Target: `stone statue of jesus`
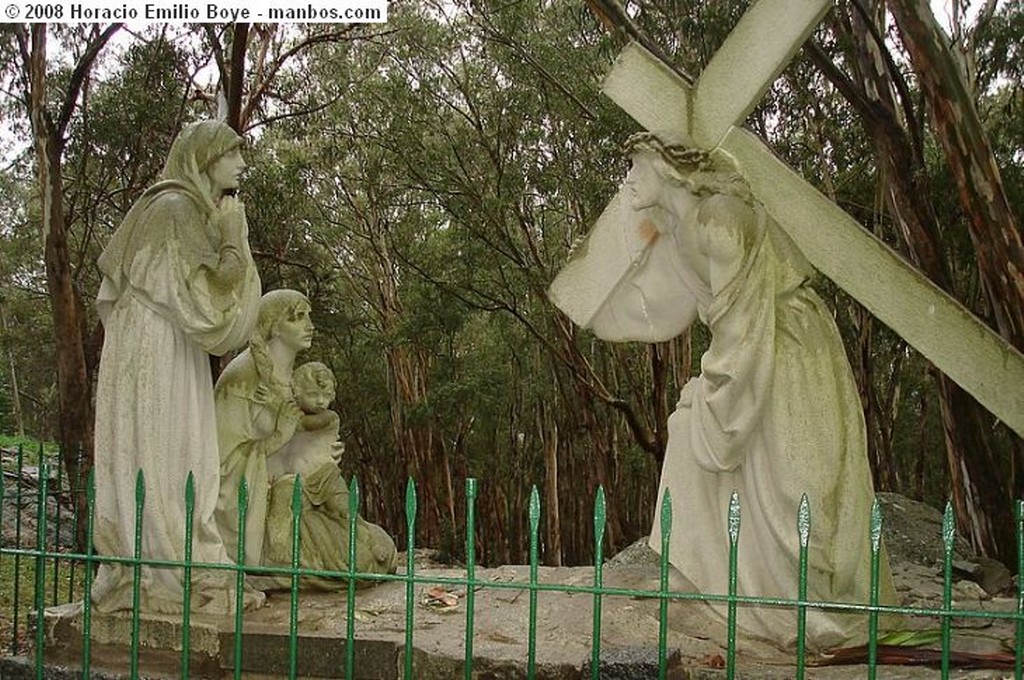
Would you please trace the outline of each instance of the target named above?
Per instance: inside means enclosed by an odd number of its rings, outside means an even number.
[[[668,423],[669,436],[658,498],[670,489],[674,516],[668,560],[702,593],[728,594],[728,507],[733,490],[738,492],[742,510],[738,566],[738,594],[750,596],[797,598],[799,549],[796,517],[803,493],[808,495],[812,520],[809,556],[809,599],[868,603],[870,583],[870,514],[874,493],[868,464],[862,408],[838,330],[828,308],[809,285],[814,270],[752,195],[742,176],[705,153],[669,143],[650,133],[640,133],[627,144],[634,164],[624,183],[632,202],[622,229],[636,231],[623,241],[645,244],[626,273],[587,323],[604,340],[659,342],[675,337],[698,319],[710,328],[712,340],[701,360],[701,373],[686,383]],[[796,637],[794,609],[740,606],[737,622],[749,634],[788,646]],[[811,610],[808,617],[808,644],[821,648],[843,643],[855,635],[868,617]],[[882,603],[896,603],[890,572],[883,554],[880,589]],[[650,546],[661,550],[659,524],[654,522]],[[593,255],[586,253],[573,266],[580,270]]]

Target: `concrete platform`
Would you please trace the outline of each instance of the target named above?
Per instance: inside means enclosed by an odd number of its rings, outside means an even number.
[[[473,678],[525,678],[528,640],[529,590],[518,586],[528,581],[528,566],[508,566],[477,570],[477,578],[488,584],[475,591],[473,654]],[[466,589],[418,583],[413,592],[413,674],[415,678],[462,678],[465,653]],[[591,634],[593,623],[592,596],[585,593],[539,592],[536,645],[538,678],[573,680],[590,677]],[[406,585],[398,581],[358,591],[355,612],[356,678],[398,680],[404,674]],[[604,596],[602,606],[602,678],[650,678],[657,674],[658,602],[650,599]],[[299,610],[298,677],[344,677],[346,643],[346,594],[301,592]],[[674,602],[670,605],[668,639],[671,679],[723,678],[725,625],[699,603]],[[271,593],[263,608],[245,613],[241,653],[242,677],[254,679],[288,677],[289,593]],[[235,638],[232,621],[193,616],[191,628],[190,678],[223,678],[233,676]],[[144,617],[140,632],[140,667],[143,678],[181,678],[182,626],[177,617]],[[46,675],[51,678],[76,677],[83,649],[80,605],[66,605],[46,610]],[[92,617],[92,671],[99,678],[127,678],[129,666],[130,615]],[[793,678],[793,653],[740,636],[738,664],[739,678]],[[984,653],[1003,651],[1014,642],[1012,623],[965,620],[957,622],[954,649]],[[608,565],[603,573],[605,587],[654,590],[659,582],[657,566],[648,564]],[[897,581],[913,579],[913,589],[901,583],[905,600],[912,597],[915,605],[932,606],[942,587],[929,572],[897,573]],[[593,584],[593,568],[540,568],[539,582],[586,586]],[[808,677],[841,680],[866,677],[864,666],[809,668]],[[0,678],[35,677],[29,658],[0,661]],[[894,680],[936,677],[935,669],[885,667],[879,676]],[[434,568],[416,572],[422,578],[461,578],[463,570]],[[1003,678],[1010,673],[996,670],[955,673],[956,678]],[[984,606],[996,609],[1014,606],[1012,599],[963,604],[973,609]],[[912,627],[937,627],[935,620],[911,622]]]

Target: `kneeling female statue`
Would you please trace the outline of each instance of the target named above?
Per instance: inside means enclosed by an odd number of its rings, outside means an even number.
[[[221,490],[216,519],[227,548],[235,556],[239,542],[244,540],[244,563],[257,566],[290,566],[292,554],[292,501],[295,482],[301,478],[300,544],[299,559],[301,568],[343,572],[349,570],[349,508],[347,484],[336,463],[341,454],[337,414],[327,408],[334,397],[335,381],[327,366],[317,363],[306,364],[292,371],[297,353],[310,347],[313,329],[308,299],[296,290],[275,290],[263,296],[250,346],[229,364],[214,387],[221,462]],[[380,527],[356,517],[356,571],[363,573],[389,573],[395,570],[397,553],[393,539]],[[247,483],[249,498],[243,534],[239,535],[238,487],[243,477]],[[321,589],[335,589],[343,586],[341,579],[305,578],[302,584]],[[287,587],[290,579],[270,578],[253,581],[263,588]]]

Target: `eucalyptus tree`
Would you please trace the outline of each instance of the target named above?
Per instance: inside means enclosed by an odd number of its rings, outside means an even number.
[[[61,417],[60,437],[69,474],[77,473],[75,450],[84,449],[91,460],[93,426],[90,373],[85,354],[85,309],[71,269],[68,239],[68,226],[63,185],[64,157],[70,125],[98,56],[120,25],[63,28],[66,50],[73,55],[70,67],[53,74],[48,47],[49,29],[44,23],[30,26],[17,25],[12,29],[19,57],[10,76],[18,85],[18,98],[31,130],[35,155],[35,170],[40,226],[45,238],[44,256],[55,338],[59,404]]]
[[[523,556],[529,482],[543,479],[551,520],[545,524],[549,560],[582,560],[589,552],[593,490],[602,482],[612,496],[608,533],[615,546],[647,529],[654,495],[654,466],[648,463],[642,480],[625,475],[624,450],[646,450],[653,459],[663,455],[668,380],[651,388],[637,373],[665,375],[657,363],[684,355],[666,348],[608,348],[580,335],[547,301],[545,290],[573,241],[595,217],[607,193],[626,168],[615,147],[626,136],[623,118],[599,97],[594,84],[607,66],[608,42],[587,11],[568,2],[542,6],[513,5],[491,12],[460,5],[406,7],[392,13],[388,39],[343,48],[317,65],[314,82],[341,70],[353,85],[348,98],[309,120],[300,134],[329,164],[312,173],[312,193],[331,229],[325,247],[337,253],[339,277],[361,305],[363,318],[382,339],[389,393],[390,441],[406,470],[424,481],[427,533],[452,520],[458,480],[469,470],[487,477],[481,496],[485,521],[508,521],[509,554]],[[470,394],[468,385],[481,391],[469,405],[451,396]],[[636,504],[624,500],[635,490]]]
[[[886,206],[908,255],[931,279],[991,321],[1011,344],[1023,348],[1019,330],[1024,321],[1024,280],[1013,274],[1024,268],[1024,249],[974,100],[987,94],[972,90],[948,40],[926,3],[853,3],[848,13],[837,12],[833,26],[840,46],[847,45],[844,57],[848,72],[839,69],[818,49],[809,50],[812,60],[856,110],[875,145]],[[1012,562],[1015,539],[1012,532],[1013,458],[1024,454],[1019,437],[999,429],[982,407],[944,375],[938,374],[938,394],[950,479],[950,490],[960,527],[977,551]],[[913,80],[897,64],[904,59],[883,37],[889,9],[899,29],[900,44],[913,67]],[[974,60],[981,45],[964,42],[960,54],[964,65]],[[982,12],[977,29],[989,22],[996,8],[993,2]],[[952,193],[960,195],[959,205],[944,198]],[[927,110],[917,104],[918,93],[926,98]],[[987,69],[998,69],[989,59]]]

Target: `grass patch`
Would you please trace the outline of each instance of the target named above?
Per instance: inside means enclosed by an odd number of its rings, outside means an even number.
[[[22,454],[22,465],[38,467],[40,463],[40,452],[42,452],[44,460],[53,468],[60,463],[59,446],[52,442],[41,443],[37,440],[27,437],[21,437],[6,435],[0,435],[0,449],[5,450],[2,459],[2,469],[8,472],[17,472],[17,452],[20,447]],[[10,486],[10,480],[4,480],[5,488]]]
[[[31,619],[36,608],[36,558],[12,555],[0,550],[0,655],[12,649],[15,633],[15,623],[17,623],[17,636],[19,648],[23,651],[28,647],[31,626],[35,624]],[[80,564],[73,565],[67,560],[48,558],[44,564],[43,602],[46,607],[80,599],[82,594],[84,567]]]
[[[26,650],[32,614],[36,607],[36,558],[29,556],[15,556],[6,551],[12,548],[4,546],[0,549],[0,655],[10,651],[16,634],[20,650]],[[64,603],[81,597],[84,568],[79,563],[73,567],[68,560],[47,558],[44,567],[45,578],[42,585],[44,607]],[[51,466],[58,463],[59,446],[51,442],[41,443],[33,438],[0,435],[0,448],[16,451],[21,446],[24,466],[39,466],[40,450]],[[17,494],[16,484],[9,478],[4,480],[3,495],[6,500],[0,508],[0,518],[10,523],[17,511],[13,500]],[[5,455],[3,469],[8,472],[15,472],[17,465],[16,457]],[[38,492],[34,486],[27,486],[22,490],[26,496],[34,499]],[[65,537],[74,529],[65,519],[60,531]],[[34,528],[26,528],[24,532],[34,535]],[[50,495],[55,492],[55,484],[51,481]],[[50,527],[54,526],[54,517],[48,517]],[[13,543],[13,535],[8,537]]]
[[[33,465],[38,462],[38,454],[41,448],[48,455],[56,456],[59,451],[59,445],[54,442],[40,442],[39,440],[26,436],[22,437],[11,435],[0,434],[0,448],[11,449],[17,449],[19,446],[23,448],[26,464],[31,460]]]

